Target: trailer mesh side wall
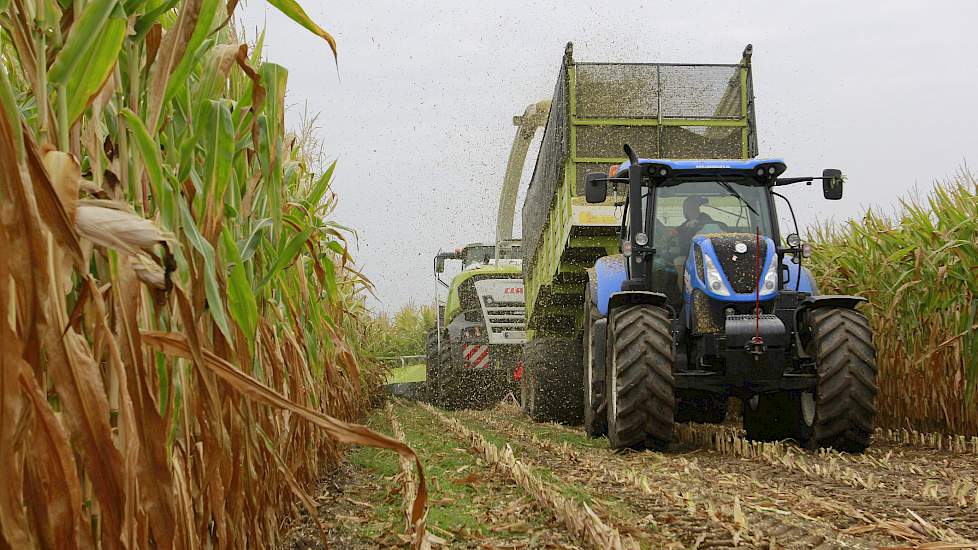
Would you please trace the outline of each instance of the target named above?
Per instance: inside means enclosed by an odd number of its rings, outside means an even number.
[[[628,143],[644,158],[743,158],[757,155],[750,74],[743,64],[715,65],[664,64],[568,63],[566,56],[562,64],[541,146],[522,212],[523,243],[525,255],[524,270],[532,269],[538,257],[538,249],[555,194],[560,187],[568,167],[574,170],[574,195],[582,195],[584,175],[590,170],[605,171],[609,164],[623,160],[622,144]]]

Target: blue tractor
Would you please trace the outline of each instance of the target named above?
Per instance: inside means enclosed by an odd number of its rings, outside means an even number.
[[[624,215],[620,231],[620,254],[599,258],[589,273],[584,322],[584,424],[589,436],[607,435],[611,447],[664,449],[670,444],[675,422],[723,422],[730,396],[741,399],[746,436],[756,440],[793,439],[806,446],[861,452],[869,445],[874,426],[877,389],[875,355],[870,325],[855,307],[866,299],[855,296],[821,295],[809,270],[801,265],[810,248],[799,239],[797,228],[781,242],[774,198],[788,200],[774,190],[779,186],[822,179],[824,198],[837,201],[842,195],[843,178],[839,170],[826,169],[821,177],[781,178],[787,166],[780,160],[642,160],[626,145],[627,161],[610,174],[587,174],[584,191],[589,204],[606,201],[609,182],[625,188]]]

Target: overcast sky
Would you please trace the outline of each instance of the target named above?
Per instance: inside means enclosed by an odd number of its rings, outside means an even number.
[[[752,43],[760,154],[785,158],[789,175],[815,175],[827,166],[841,168],[848,176],[845,201],[824,202],[818,187],[795,186],[788,191],[801,224],[857,216],[868,207],[894,208],[896,201],[978,163],[978,49],[975,38],[978,2],[813,2],[517,2],[330,2],[300,0],[311,17],[336,36],[339,53],[339,77],[326,44],[259,0],[251,0],[239,12],[249,36],[266,26],[266,58],[289,69],[287,122],[297,127],[304,109],[319,114],[319,131],[327,156],[338,160],[333,187],[341,199],[335,218],[359,231],[358,259],[376,286],[379,310],[395,310],[408,301],[431,302],[435,292],[430,263],[434,252],[469,242],[494,240],[497,199],[514,130],[511,117],[553,92],[565,42],[574,41],[576,61],[736,63],[745,44]],[[531,172],[537,147],[533,145],[527,165]]]

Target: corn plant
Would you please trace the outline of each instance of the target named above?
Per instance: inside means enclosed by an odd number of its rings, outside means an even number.
[[[350,423],[363,413],[378,376],[359,362],[362,307],[359,293],[369,284],[355,269],[346,244],[347,230],[329,220],[336,199],[330,190],[332,166],[316,174],[284,125],[287,70],[260,58],[262,38],[250,49],[232,28],[235,0],[0,0],[0,407],[0,548],[61,547],[149,548],[266,547],[274,544],[283,521],[301,506],[317,517],[305,489],[340,456],[343,443],[364,443],[392,449],[421,466],[405,444]],[[291,0],[268,1],[326,42],[335,55],[334,40]],[[412,515],[419,520],[426,497],[422,475]]]
[[[879,407],[882,422],[892,427],[944,431],[966,435],[978,435],[978,405],[975,394],[978,371],[978,199],[978,186],[972,176],[964,172],[955,181],[937,185],[925,198],[904,201],[898,214],[890,217],[870,210],[860,221],[850,221],[840,227],[821,226],[812,235],[817,244],[814,267],[824,294],[860,294],[870,300],[868,311],[874,329],[879,363]]]

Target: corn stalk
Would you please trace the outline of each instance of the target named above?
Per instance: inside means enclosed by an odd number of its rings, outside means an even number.
[[[824,294],[858,294],[870,299],[868,312],[874,331],[880,371],[878,376],[880,421],[885,427],[947,432],[969,436],[978,435],[978,402],[975,398],[978,375],[978,200],[978,183],[966,172],[955,181],[938,185],[923,199],[905,200],[899,213],[891,218],[869,210],[861,220],[850,221],[840,227],[822,226],[813,231],[816,244],[814,268]]]
[[[275,545],[282,522],[302,505],[315,517],[314,505],[304,491],[325,468],[337,462],[345,442],[393,448],[419,470],[419,488],[412,512],[418,520],[425,506],[424,480],[415,454],[401,442],[354,424],[368,405],[379,375],[360,361],[361,292],[370,284],[356,271],[346,245],[347,231],[328,219],[337,200],[330,190],[332,166],[317,174],[284,125],[286,69],[260,59],[260,45],[250,49],[228,26],[237,2],[212,0],[0,0],[0,332],[0,548],[59,547],[151,548],[264,547]],[[291,1],[269,0],[273,5],[335,49],[334,40]]]

